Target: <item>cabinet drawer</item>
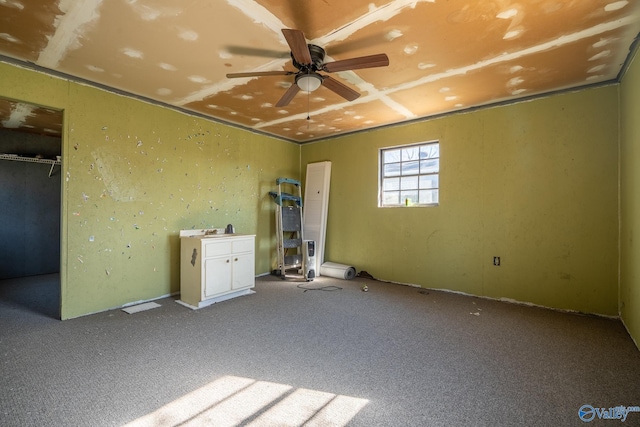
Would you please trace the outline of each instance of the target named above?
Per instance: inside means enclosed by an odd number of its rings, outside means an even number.
[[[205,244],[204,253],[204,257],[207,258],[219,256],[229,255],[231,252],[231,242],[227,241],[212,241]]]
[[[254,249],[254,239],[240,239],[242,240],[237,240],[232,242],[232,252],[234,253],[247,252],[252,252]]]

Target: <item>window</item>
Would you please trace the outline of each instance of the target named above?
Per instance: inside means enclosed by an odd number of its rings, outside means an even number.
[[[439,142],[433,142],[380,149],[380,162],[379,203],[380,207],[437,205],[439,198]]]

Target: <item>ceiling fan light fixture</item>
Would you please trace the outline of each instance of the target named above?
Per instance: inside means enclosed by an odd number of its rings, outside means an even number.
[[[322,82],[322,78],[319,74],[315,73],[311,73],[307,74],[303,74],[296,76],[295,82],[298,87],[303,91],[308,92],[312,92],[316,90],[321,86]]]

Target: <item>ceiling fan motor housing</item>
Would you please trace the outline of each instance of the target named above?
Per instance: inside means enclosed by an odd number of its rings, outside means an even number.
[[[317,45],[308,44],[308,46],[311,58],[311,64],[301,64],[297,62],[292,53],[291,56],[293,65],[299,70],[305,73],[318,71],[323,69],[322,68],[325,56],[325,50]]]
[[[263,71],[226,74],[230,78],[242,78],[264,76],[286,76],[295,74],[294,82],[275,105],[278,108],[287,106],[300,90],[309,93],[323,86],[348,101],[352,101],[359,97],[360,93],[341,83],[333,77],[320,74],[320,71],[331,73],[357,69],[387,66],[389,62],[386,54],[372,55],[336,61],[325,64],[325,50],[321,47],[314,44],[308,44],[303,32],[299,30],[284,28],[282,32],[291,50],[292,65],[299,71]]]

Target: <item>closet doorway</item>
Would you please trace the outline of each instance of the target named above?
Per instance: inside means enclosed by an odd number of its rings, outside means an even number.
[[[62,111],[6,99],[0,99],[0,318],[14,310],[27,310],[60,320],[61,210],[62,176],[61,172],[62,154]]]

